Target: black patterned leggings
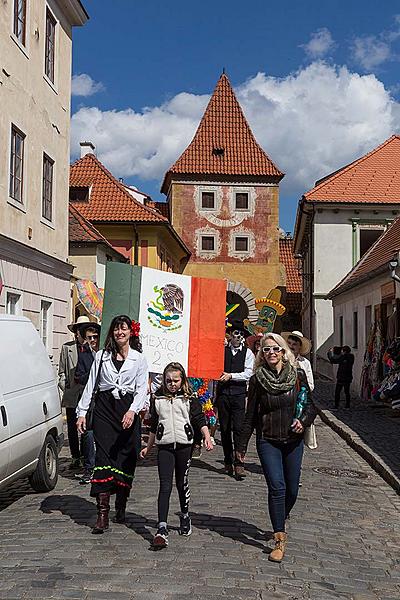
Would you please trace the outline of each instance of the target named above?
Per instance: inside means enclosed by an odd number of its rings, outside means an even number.
[[[189,508],[190,492],[188,481],[188,475],[191,459],[192,445],[187,445],[177,444],[175,449],[172,444],[161,445],[158,445],[158,469],[160,484],[158,499],[158,516],[159,522],[167,522],[168,518],[169,506],[173,483],[173,475],[175,470],[175,482],[179,497],[180,506],[182,513],[187,513]]]

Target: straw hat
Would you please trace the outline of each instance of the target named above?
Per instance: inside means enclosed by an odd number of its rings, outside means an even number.
[[[261,341],[261,338],[262,340],[264,334],[262,333],[257,333],[257,334],[247,337],[246,342],[249,348],[254,352],[254,350],[255,344],[257,340]]]
[[[300,339],[301,343],[299,354],[303,356],[307,355],[310,351],[312,346],[311,341],[302,334],[302,332],[298,331],[294,331],[290,332],[283,332],[280,334],[285,340],[287,342],[289,337],[295,337]]]
[[[79,326],[84,324],[85,323],[90,323],[90,321],[89,317],[82,315],[81,316],[80,315],[75,323],[72,323],[67,326],[70,331],[74,333],[75,333]]]

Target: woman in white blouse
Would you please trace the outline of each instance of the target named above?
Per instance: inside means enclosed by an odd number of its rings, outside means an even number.
[[[137,459],[138,437],[140,433],[139,412],[145,407],[147,400],[148,370],[139,339],[140,325],[124,314],[113,318],[105,342],[104,351],[97,352],[87,383],[77,408],[77,428],[82,433],[86,428],[86,416],[96,384],[96,379],[99,369],[98,389],[95,400],[93,428],[96,447],[96,459],[91,484],[91,495],[97,498],[97,521],[92,533],[103,533],[109,526],[110,495],[116,493],[115,507],[116,511],[115,521],[121,523],[125,522],[125,510],[135,471]]]

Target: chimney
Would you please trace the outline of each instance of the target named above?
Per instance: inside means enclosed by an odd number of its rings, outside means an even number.
[[[80,141],[81,153],[81,158],[88,154],[88,153],[95,154],[95,147],[93,143],[89,141],[82,141],[81,143]]]

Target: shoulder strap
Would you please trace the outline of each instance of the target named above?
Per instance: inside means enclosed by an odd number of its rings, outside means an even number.
[[[102,364],[103,362],[103,358],[105,350],[106,349],[103,349],[98,369],[96,376],[95,384],[93,390],[93,395],[96,394],[97,394],[99,386],[99,382]]]

